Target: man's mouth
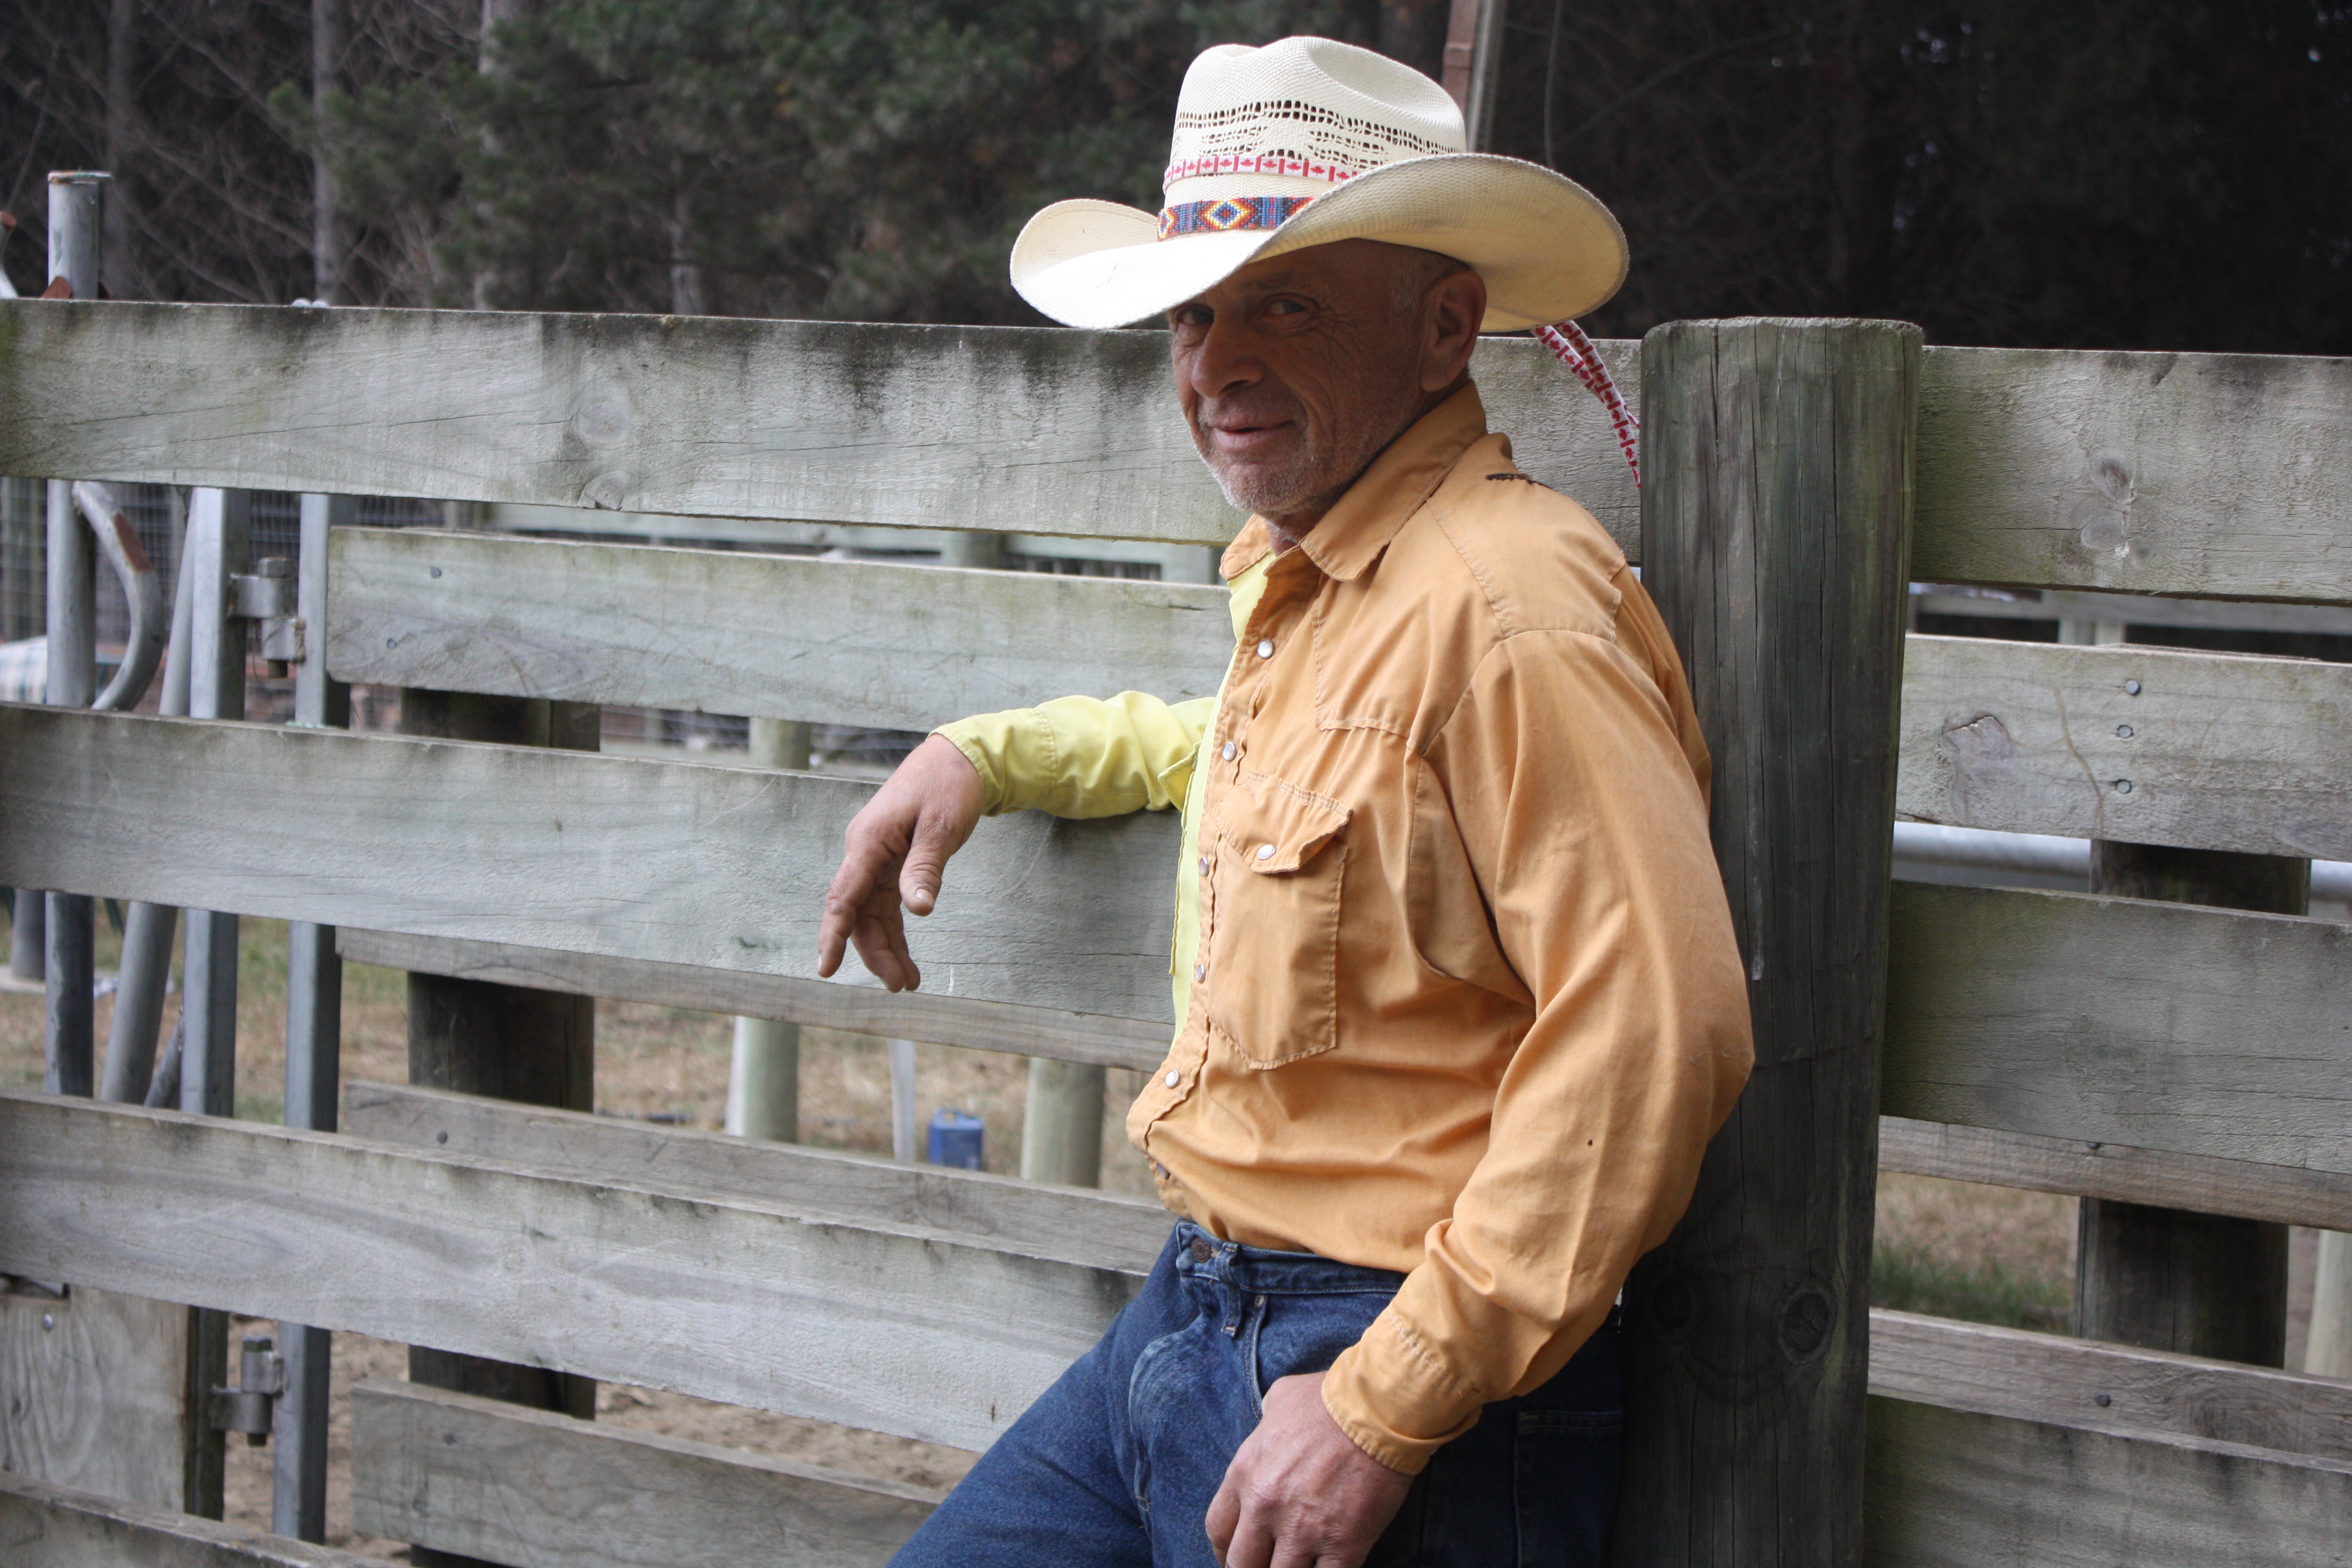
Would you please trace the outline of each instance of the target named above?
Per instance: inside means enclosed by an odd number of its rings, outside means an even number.
[[[1258,456],[1290,436],[1295,428],[1293,422],[1285,420],[1258,424],[1222,422],[1209,425],[1208,431],[1213,449],[1221,456],[1244,458]]]

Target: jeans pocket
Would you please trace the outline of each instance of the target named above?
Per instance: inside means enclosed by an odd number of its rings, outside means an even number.
[[[1328,1371],[1340,1354],[1359,1341],[1393,1297],[1392,1289],[1313,1294],[1281,1294],[1255,1299],[1242,1337],[1258,1396],[1283,1376]]]
[[[1622,1410],[1522,1409],[1517,1415],[1513,1458],[1519,1568],[1599,1568],[1603,1557],[1617,1500],[1622,1459],[1623,1414]]]

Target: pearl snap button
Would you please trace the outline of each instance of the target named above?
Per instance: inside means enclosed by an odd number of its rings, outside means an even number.
[[[1206,967],[1204,963],[1197,963],[1193,972],[1196,982],[1205,980]]]
[[[1257,656],[1262,659],[1270,658],[1275,650],[1275,643],[1270,639],[1263,639],[1258,644],[1256,649]]]
[[[1274,845],[1265,844],[1259,847],[1255,852],[1256,858],[1263,861],[1272,858],[1276,852]]]
[[[1198,859],[1198,868],[1201,874],[1205,875],[1209,873],[1211,866],[1210,858],[1204,855]]]
[[[1237,753],[1237,748],[1234,742],[1229,741],[1223,745],[1221,753],[1223,760],[1230,762],[1234,760]]]
[[[1177,1087],[1181,1081],[1179,1071],[1171,1069],[1165,1074],[1163,1081],[1166,1087],[1172,1089]]]

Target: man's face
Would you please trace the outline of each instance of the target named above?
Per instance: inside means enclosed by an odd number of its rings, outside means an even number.
[[[1433,284],[1461,267],[1424,251],[1374,241],[1349,239],[1255,262],[1170,313],[1174,368],[1181,403],[1198,448],[1231,504],[1274,519],[1300,518],[1310,526],[1391,439],[1428,405]]]

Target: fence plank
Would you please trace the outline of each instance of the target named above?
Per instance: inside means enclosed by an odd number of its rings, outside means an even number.
[[[0,1470],[0,1560],[12,1568],[383,1568],[382,1560],[302,1542],[145,1504],[127,1502]]]
[[[192,1329],[187,1307],[76,1286],[63,1298],[0,1292],[0,1469],[37,1477],[65,1486],[178,1511],[217,1512],[219,1497],[191,1494],[190,1483],[205,1479],[200,1448],[212,1439],[201,1386],[215,1367],[191,1367]]]
[[[0,430],[0,471],[341,493],[402,494],[715,517],[1017,528],[1033,532],[1222,544],[1235,523],[1200,468],[1171,406],[1159,334],[607,316],[0,301],[0,368],[24,416]],[[2328,602],[2352,601],[2352,551],[2336,519],[2352,480],[2352,361],[2305,358],[1942,348],[1927,351],[1922,372],[1916,571],[1925,580]],[[1496,427],[1512,433],[1530,471],[1584,502],[1631,550],[1638,506],[1608,426],[1536,344],[1516,339],[1483,342],[1475,367]],[[1633,343],[1601,345],[1629,397],[1639,394]]]
[[[576,543],[421,531],[350,529],[336,532],[328,658],[337,679],[924,731],[966,714],[1022,706],[1073,692],[1144,690],[1173,700],[1213,693],[1232,652],[1232,629],[1223,588],[1120,579],[829,562],[737,552]]]
[[[2181,1436],[2126,1436],[1875,1397],[1868,1412],[1865,1563],[1885,1568],[2258,1568],[2352,1562],[2352,1465]]]
[[[683,515],[997,529],[1223,545],[1239,524],[1200,464],[1174,405],[1164,334],[635,316],[0,301],[0,381],[10,386],[12,418],[0,432],[0,474],[110,478],[325,493],[397,494]],[[1633,538],[1637,497],[1605,416],[1531,340],[1482,341],[1475,368],[1496,426],[1516,436],[1529,470],[1583,501],[1622,541]],[[1634,344],[1605,343],[1601,351],[1630,394]]]
[[[349,962],[731,1015],[770,1018],[886,1037],[1149,1070],[1165,1058],[1171,1035],[1167,1024],[944,995],[927,990],[895,994],[866,986],[488,942],[345,929],[338,931],[338,949]]]
[[[874,787],[853,780],[481,744],[0,705],[0,885],[64,888],[162,903],[814,979],[817,919],[846,821]],[[1172,813],[1068,823],[1028,814],[984,822],[950,871],[938,913],[910,927],[928,986],[948,994],[1165,1021],[1169,906],[1165,890],[1177,825]]]
[[[2352,1384],[2221,1361],[1883,1310],[1873,1310],[1870,1392],[1948,1408],[2133,1435],[2162,1432],[2316,1458],[2352,1462]]]
[[[1916,575],[1920,581],[2092,588],[2136,593],[2340,602],[2352,597],[2352,534],[2343,526],[2344,500],[2352,490],[2352,360],[2269,356],[1950,348],[1928,351],[1921,382]]]
[[[362,1142],[351,1138],[0,1090],[0,1271],[57,1279],[677,1391],[975,1449],[983,1447],[1097,1335],[1135,1289],[1135,1273],[1057,1261],[1008,1243],[800,1215],[782,1205],[713,1201],[649,1188],[561,1181],[492,1160]]]
[[[803,1213],[991,1238],[1063,1261],[1146,1271],[1165,1242],[1171,1221],[1158,1203],[950,1168],[908,1164],[850,1152],[667,1128],[405,1086],[353,1082],[347,1089],[347,1128],[355,1137],[506,1161],[562,1180],[659,1187],[717,1201],[780,1204]]]
[[[1890,995],[1881,1108],[1886,1114],[2027,1134],[2336,1173],[2352,1172],[2352,1016],[2343,1006],[2344,976],[2352,970],[2352,930],[2328,922],[2075,894],[1896,883],[1890,948]]]
[[[533,985],[581,994],[808,1023],[888,1038],[1014,1052],[1057,1061],[1150,1071],[1166,1056],[1165,1026],[917,993],[893,994],[866,988],[489,944],[344,930],[340,934],[341,951],[351,960],[394,968]]]
[[[2332,859],[2352,858],[2352,667],[2310,661],[2171,651],[2134,646],[2078,647],[1913,636],[1906,654],[1898,812],[1909,820],[2136,843]]]
[[[1177,699],[1213,690],[1230,648],[1222,590],[1118,580],[993,574],[415,531],[354,530],[338,533],[331,658],[339,679],[908,728],[1071,692],[1138,689]],[[2259,853],[2352,859],[2352,668],[2321,663],[2134,647],[2029,645],[1915,636],[1906,649],[1899,811],[1916,821]]]
[[[793,1568],[879,1568],[936,1507],[943,1493],[651,1433],[601,1426],[557,1414],[410,1384],[371,1382],[352,1389],[352,1521],[360,1531],[522,1568],[734,1568],[747,1562],[791,1563]]]
[[[2352,1232],[2352,1174],[2126,1146],[2118,1143],[2055,1138],[1886,1116],[1881,1119],[1880,1169],[1890,1171]]]

